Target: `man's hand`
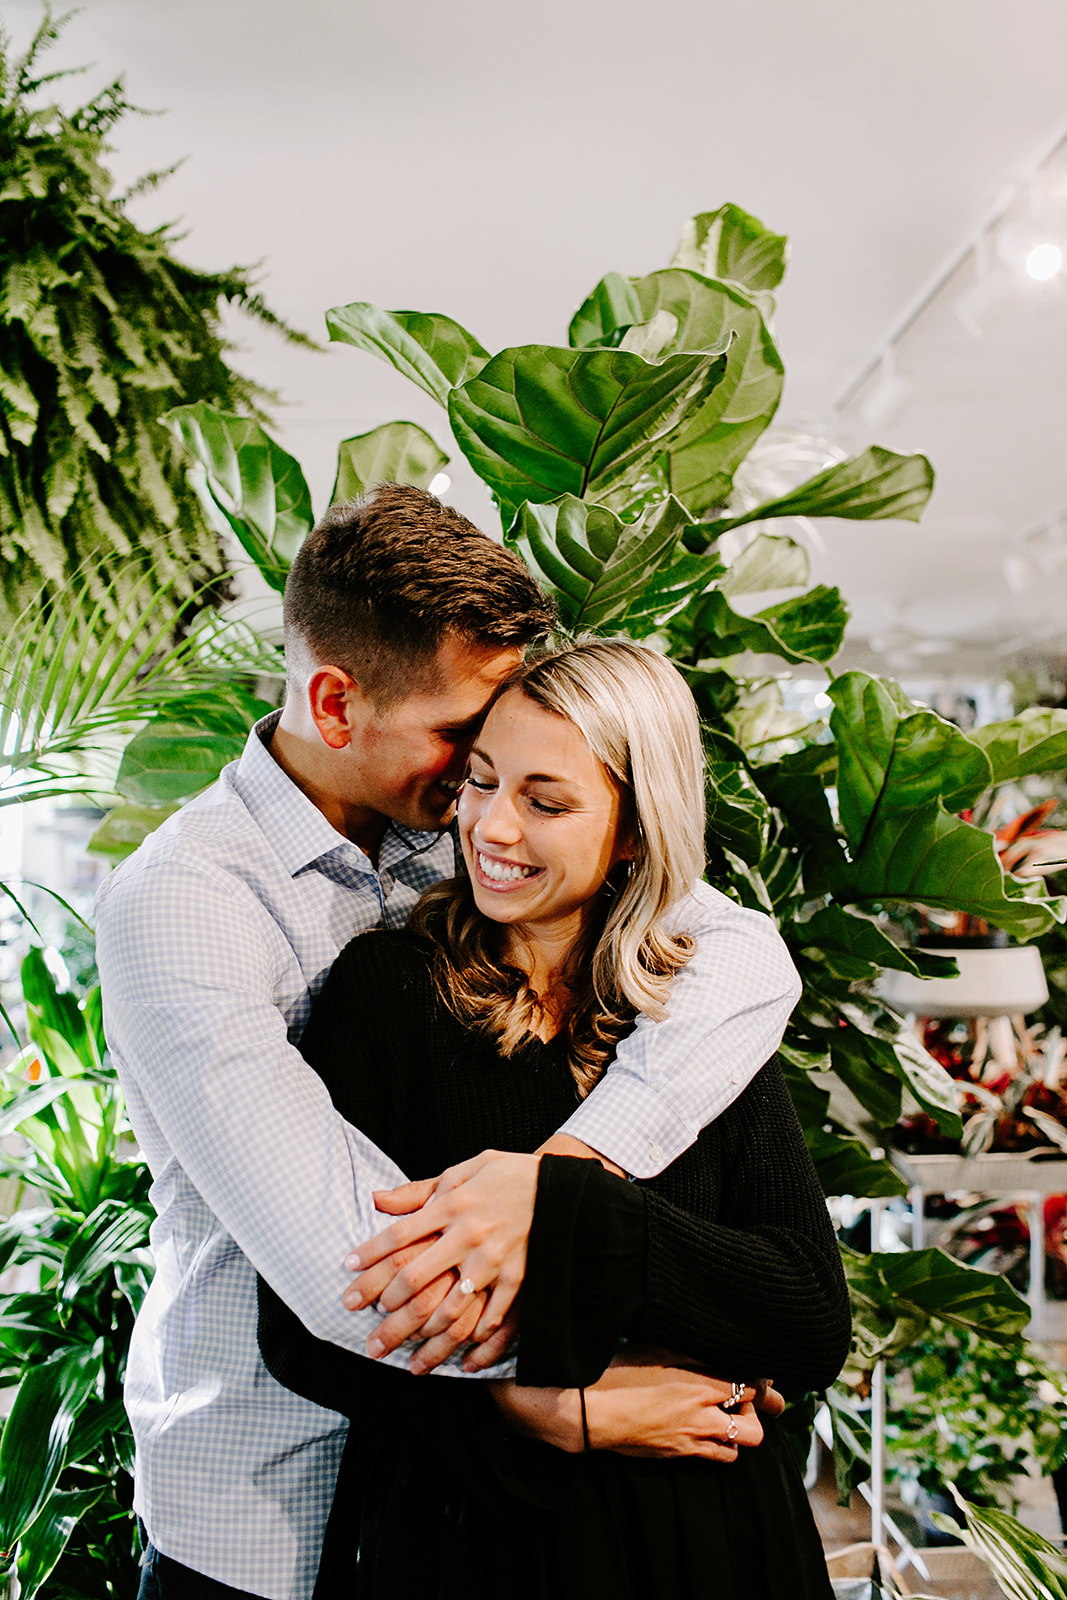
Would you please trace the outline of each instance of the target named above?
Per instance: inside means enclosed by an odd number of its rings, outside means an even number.
[[[752,1403],[756,1390],[746,1387],[740,1405],[726,1412],[720,1408],[732,1393],[732,1385],[684,1367],[661,1366],[643,1359],[637,1365],[618,1357],[595,1385],[586,1389],[586,1406],[591,1446],[633,1456],[661,1459],[688,1455],[728,1463],[736,1461],[739,1447],[754,1447],[762,1441],[763,1430]],[[572,1452],[584,1449],[577,1390],[520,1389],[511,1382],[491,1385],[495,1401],[506,1419],[518,1430]]]
[[[413,1370],[428,1371],[465,1343],[486,1339],[502,1325],[522,1281],[537,1181],[538,1156],[489,1151],[448,1170],[438,1179],[409,1184],[374,1196],[378,1209],[402,1218],[353,1252],[346,1264],[358,1275],[343,1297],[349,1310],[378,1302],[388,1314],[368,1343],[368,1353],[377,1357],[420,1334],[426,1341],[412,1361]]]

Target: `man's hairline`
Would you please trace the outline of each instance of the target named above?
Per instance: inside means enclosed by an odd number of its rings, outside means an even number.
[[[381,697],[369,691],[357,676],[339,662],[319,659],[306,635],[293,624],[286,624],[284,638],[286,665],[286,683],[285,698],[305,692],[315,672],[332,668],[342,673],[356,685],[379,714],[385,713],[414,695],[439,692],[448,679],[439,666],[439,657],[445,645],[454,640],[488,651],[514,649],[520,651],[520,664],[529,649],[548,637],[548,628],[533,632],[526,638],[518,636],[508,640],[470,634],[459,628],[447,626],[442,630],[417,680],[406,685],[402,693]],[[310,664],[308,671],[296,683],[290,668],[289,640],[296,637]]]

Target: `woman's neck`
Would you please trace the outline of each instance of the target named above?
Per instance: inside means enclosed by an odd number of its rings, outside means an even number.
[[[557,937],[547,937],[514,927],[509,932],[506,955],[507,962],[526,975],[528,985],[540,1004],[540,1016],[531,1028],[536,1036],[546,1041],[556,1036],[564,1025],[570,1006],[570,992],[565,977],[569,957],[574,947],[577,936],[573,929]]]

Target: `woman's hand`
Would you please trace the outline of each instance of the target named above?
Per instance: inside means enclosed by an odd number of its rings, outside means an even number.
[[[731,1397],[733,1385],[690,1369],[617,1358],[596,1384],[585,1390],[590,1446],[632,1456],[664,1459],[681,1456],[697,1456],[724,1463],[736,1461],[739,1447],[753,1447],[763,1440],[763,1430],[752,1403],[757,1390],[751,1386],[744,1389],[741,1404],[725,1412],[720,1405]],[[584,1449],[578,1391],[520,1388],[512,1383],[492,1383],[493,1400],[515,1430],[573,1452]]]

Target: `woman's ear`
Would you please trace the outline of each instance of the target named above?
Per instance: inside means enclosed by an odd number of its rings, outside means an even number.
[[[343,669],[329,665],[316,668],[309,679],[307,691],[309,709],[315,728],[323,742],[331,749],[344,749],[350,744],[357,720],[361,720],[365,699],[359,685]]]
[[[618,860],[632,863],[637,855],[641,836],[640,822],[634,814],[631,806],[626,808],[626,812],[620,822],[617,839],[618,851]]]

